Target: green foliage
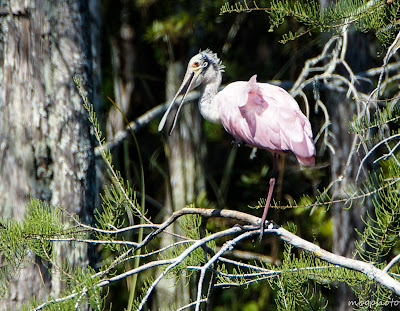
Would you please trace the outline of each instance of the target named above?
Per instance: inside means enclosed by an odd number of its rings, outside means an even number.
[[[154,42],[159,41],[171,41],[171,43],[177,43],[177,41],[191,33],[193,28],[193,20],[189,14],[184,11],[180,11],[179,14],[171,16],[166,19],[162,21],[156,19],[151,26],[147,30],[145,37],[148,41]]]
[[[137,310],[141,302],[145,295],[145,294],[154,281],[154,278],[151,276],[144,280],[141,292],[136,298],[133,303],[133,306],[134,310]]]
[[[329,303],[321,293],[321,287],[329,288],[340,282],[345,282],[352,286],[363,282],[367,279],[365,275],[324,262],[303,251],[297,257],[292,246],[285,242],[285,250],[283,254],[283,261],[281,266],[274,268],[280,272],[276,278],[269,279],[269,282],[276,293],[276,303],[279,310],[297,310],[298,307],[302,310],[324,310]]]
[[[105,186],[104,193],[105,194],[101,194],[102,204],[102,212],[98,211],[96,215],[96,219],[101,226],[105,229],[114,228],[122,228],[124,225],[124,220],[122,217],[124,214],[126,199],[122,193],[119,188],[118,188],[113,185]]]
[[[106,240],[111,241],[120,239],[120,235],[115,234],[111,235],[106,231],[120,229],[126,226],[126,213],[137,216],[139,215],[138,208],[134,209],[131,207],[133,201],[136,205],[136,196],[129,184],[125,186],[125,183],[118,171],[116,172],[119,181],[119,185],[109,185],[105,187],[104,192],[101,196],[102,202],[102,210],[95,213],[96,227],[103,230],[95,231],[95,236],[100,240]],[[115,244],[112,243],[104,245],[114,251],[119,252],[121,248],[121,244]]]
[[[244,5],[237,3],[233,5],[226,4],[220,9],[220,14],[235,12],[238,13],[242,12],[265,11],[269,16],[271,32],[283,24],[288,17],[292,17],[298,22],[306,27],[306,29],[299,28],[295,33],[289,31],[283,35],[282,42],[284,43],[316,30],[324,32],[329,31],[341,32],[343,27],[353,24],[357,30],[367,32],[371,30],[375,30],[377,38],[382,42],[386,44],[392,40],[397,33],[399,26],[397,22],[398,17],[399,3],[393,3],[388,6],[387,1],[378,1],[372,4],[368,1],[364,0],[351,0],[353,1],[341,0],[337,1],[324,9],[320,7],[318,1],[288,1],[272,0],[269,7],[258,8],[256,1],[251,9],[245,0]]]
[[[193,251],[180,263],[170,271],[169,276],[178,279],[182,276],[182,271],[186,271],[187,283],[189,283],[191,278],[195,273],[196,271],[189,267],[199,267],[206,262],[206,252],[208,251],[201,248],[198,248]],[[181,230],[189,239],[198,240],[200,237],[199,233],[199,229],[201,225],[202,220],[199,215],[185,215],[179,219],[179,226]],[[182,254],[187,249],[189,244],[185,243],[186,244],[177,244],[165,254],[161,256],[162,259],[166,259],[175,258]],[[206,244],[209,248],[215,251],[216,247],[215,241],[212,241]],[[205,235],[206,237],[209,233],[205,228]]]
[[[27,247],[33,251],[37,255],[45,259],[52,258],[52,241],[46,240],[46,238],[50,238],[57,237],[62,238],[66,232],[66,228],[62,221],[62,212],[60,208],[51,206],[45,202],[32,198],[26,208],[27,214],[22,223],[22,229],[25,235],[28,239],[28,243]]]
[[[292,249],[285,244],[284,260],[282,265],[279,269],[284,272],[272,282],[272,288],[276,290],[277,296],[275,300],[278,308],[278,310],[295,310],[296,306],[301,306],[302,310],[321,309],[324,300],[319,297],[315,293],[314,284],[309,280],[318,276],[319,276],[317,269],[314,274],[313,268],[315,265],[314,260],[302,252],[299,259],[295,258],[291,253]]]
[[[71,230],[67,231],[61,220],[62,212],[59,208],[51,206],[44,202],[32,198],[26,208],[26,214],[24,219],[20,222],[13,220],[2,220],[3,227],[0,230],[0,252],[2,256],[3,263],[1,271],[1,275],[4,281],[18,273],[21,268],[26,264],[26,259],[29,258],[28,253],[32,252],[36,255],[41,257],[46,260],[52,257],[52,239],[60,239],[66,235],[78,238],[83,233],[78,233]],[[3,287],[3,294],[5,292]]]
[[[53,256],[52,251],[54,242],[66,240],[78,241],[86,236],[85,230],[69,227],[63,220],[63,213],[62,209],[48,204],[37,199],[32,198],[26,207],[26,215],[20,222],[14,221],[2,221],[3,227],[0,231],[0,251],[3,261],[0,283],[5,286],[11,278],[15,277],[26,264],[31,263],[30,260],[34,260],[34,256],[39,256],[45,261],[49,261],[53,260]],[[94,271],[89,267],[81,268],[77,268],[73,270],[67,265],[62,268],[63,271],[62,276],[68,286],[65,296],[69,296],[76,292],[82,292],[82,298],[77,295],[69,300],[51,303],[46,308],[46,310],[59,310],[60,306],[63,310],[71,310],[83,303],[88,302],[94,310],[102,310],[102,299],[100,290],[97,286],[98,278],[94,277]],[[40,302],[30,301],[30,305],[36,305]],[[6,294],[6,288],[3,288],[2,294]]]
[[[357,231],[360,237],[360,242],[356,241],[358,252],[362,259],[369,262],[377,263],[381,261],[393,248],[397,244],[400,231],[400,205],[399,182],[388,186],[372,197],[372,201],[374,208],[375,215],[371,215],[367,212],[366,219],[363,220],[366,226],[362,233]],[[387,168],[386,172],[382,171],[379,175],[374,178],[371,177],[370,183],[366,186],[373,187],[376,179],[379,184],[394,176],[399,176],[400,170],[398,166],[390,160],[387,160],[392,163]]]
[[[2,228],[0,228],[0,252],[2,256],[2,263],[0,273],[0,293],[3,297],[7,292],[9,281],[14,275],[18,274],[19,270],[24,267],[24,261],[28,251],[22,237],[24,233],[23,234],[22,225],[13,220],[9,220],[1,219]]]
[[[190,238],[196,240],[194,239],[199,239],[199,227],[200,229],[202,218],[198,215],[185,215],[180,219],[179,223],[180,229]],[[195,208],[191,204],[190,208]]]
[[[89,305],[95,310],[100,311],[104,309],[104,301],[106,296],[102,295],[102,289],[98,285],[101,279],[99,274],[96,274],[94,269],[89,266],[87,267],[79,268],[75,268],[71,271],[72,277],[71,289],[72,289],[71,293],[80,292],[85,294],[88,299]]]
[[[361,134],[367,134],[371,130],[383,129],[388,128],[389,125],[394,125],[398,124],[400,117],[400,108],[395,102],[392,106],[389,101],[388,103],[385,103],[384,107],[380,107],[371,114],[365,115],[360,118],[355,116],[353,121],[349,125],[350,130],[354,133]]]
[[[47,302],[43,303],[33,299],[21,308],[21,311],[30,310],[34,309],[39,306],[42,306],[41,310],[49,311],[64,310],[80,310],[87,309],[89,305],[93,310],[98,311],[104,310],[104,301],[106,297],[102,292],[101,287],[98,286],[99,279],[96,275],[94,270],[90,267],[75,267],[73,270],[67,266],[63,269],[66,280],[67,288],[59,295],[64,298],[58,298],[50,297]]]

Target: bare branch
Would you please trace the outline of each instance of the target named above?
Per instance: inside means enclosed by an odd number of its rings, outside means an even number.
[[[384,272],[388,272],[394,264],[395,265],[399,260],[400,262],[400,254],[398,255],[391,260],[383,270]]]
[[[156,230],[148,234],[141,244],[139,243],[116,259],[107,270],[97,273],[92,277],[103,277],[96,285],[96,287],[103,287],[132,275],[160,266],[167,266],[150,286],[142,299],[138,310],[142,310],[152,292],[159,282],[173,269],[180,264],[195,250],[200,247],[206,246],[206,243],[228,236],[237,236],[230,239],[201,267],[187,267],[187,269],[195,269],[200,271],[200,277],[198,282],[197,297],[196,301],[186,305],[181,310],[194,306],[199,310],[200,304],[206,302],[202,297],[202,290],[206,272],[211,271],[232,278],[239,277],[254,278],[242,283],[243,285],[261,281],[267,278],[275,277],[287,271],[276,271],[224,258],[221,256],[232,249],[238,241],[260,235],[260,218],[239,211],[196,208],[185,208],[176,212],[167,220],[163,223],[158,225]],[[171,259],[159,259],[145,263],[140,266],[109,278],[104,278],[115,267],[128,259],[129,254],[137,249],[146,245],[155,237],[179,218],[185,215],[198,215],[208,218],[216,217],[234,219],[246,226],[235,226],[220,232],[214,233],[197,240],[188,240],[172,244],[160,251],[186,243],[192,243],[182,253]],[[337,255],[323,249],[319,246],[301,238],[283,228],[268,222],[264,234],[275,234],[282,240],[313,255],[317,258],[334,265],[296,269],[296,267],[292,271],[308,269],[312,270],[327,269],[333,269],[341,267],[357,271],[363,274],[400,296],[400,283],[388,274],[388,270],[399,260],[400,256],[395,258],[382,270],[370,263]],[[239,276],[234,274],[224,275],[221,271],[217,271],[211,266],[218,261],[259,272],[246,273]],[[81,291],[43,304],[32,310],[40,310],[49,304],[65,301],[69,299],[81,299],[88,289],[84,286]],[[224,283],[224,286],[239,286],[235,283]],[[217,283],[214,287],[223,286]]]
[[[348,258],[334,254],[325,250],[318,246],[299,237],[280,227],[269,224],[265,232],[275,234],[283,240],[296,247],[311,253],[316,257],[327,262],[346,268],[363,273],[368,277],[384,286],[398,295],[400,295],[400,283],[394,279],[387,273],[371,264],[358,260]],[[160,225],[159,232],[162,227],[166,227],[176,219],[184,215],[191,214],[197,214],[206,217],[219,217],[235,219],[251,225],[256,226],[257,230],[250,232],[248,237],[259,233],[259,218],[248,214],[237,211],[210,209],[201,209],[185,208],[173,214],[164,224]],[[196,248],[205,243],[204,240],[208,241],[216,238],[218,234],[226,235],[243,232],[243,228],[235,227],[234,228],[206,237],[191,246],[191,248]]]
[[[357,174],[356,179],[358,179],[360,173],[363,165],[364,163],[367,159],[373,152],[376,149],[381,145],[393,139],[400,137],[400,134],[395,134],[397,135],[393,135],[379,142],[365,155],[360,164],[359,167]]]
[[[120,131],[116,133],[111,141],[109,141],[103,145],[103,149],[112,151],[112,150],[120,145],[131,133],[131,131],[135,133],[137,132],[149,123],[164,113],[168,107],[170,103],[167,102],[155,107],[133,121],[128,124],[125,129]],[[186,100],[188,102],[195,100],[199,98],[199,91],[192,91],[187,95]],[[95,156],[100,158],[101,154],[100,146],[95,148]],[[183,96],[179,96],[174,103],[179,103]]]
[[[198,303],[206,303],[207,301],[207,299],[201,299],[201,300],[193,302],[190,303],[176,310],[178,311],[182,311],[196,305]]]
[[[277,265],[281,264],[280,260],[275,259],[270,256],[258,253],[256,253],[249,251],[237,250],[233,249],[231,250],[227,250],[225,253],[226,256],[232,256],[236,258],[241,259],[257,261],[269,263],[273,263]],[[221,249],[217,245],[217,250]]]
[[[151,293],[155,287],[165,275],[180,263],[196,249],[200,247],[210,241],[214,240],[218,238],[237,233],[243,232],[246,229],[239,227],[233,227],[233,228],[212,234],[201,239],[197,241],[183,252],[177,257],[172,260],[170,264],[156,279],[151,285],[147,291],[140,304],[138,308],[138,311],[142,310],[149,297]],[[193,210],[201,210],[199,209],[182,209],[190,213]],[[182,216],[182,213],[179,212],[173,213]],[[194,212],[189,214],[195,214]],[[252,234],[254,236],[254,230]],[[202,209],[204,211],[208,211],[206,210]],[[213,211],[218,211],[217,209]]]
[[[232,248],[239,241],[254,235],[254,232],[246,232],[231,240],[226,242],[216,254],[201,268],[200,278],[199,278],[197,290],[197,302],[195,310],[199,311],[200,307],[200,303],[205,275],[206,272],[214,262],[218,260],[218,259],[223,253]]]

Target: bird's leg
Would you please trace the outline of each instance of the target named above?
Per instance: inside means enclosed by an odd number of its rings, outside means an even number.
[[[273,160],[273,170],[272,175],[271,179],[270,177],[268,194],[261,221],[260,228],[260,240],[262,240],[263,235],[265,226],[265,222],[269,207],[273,192],[275,184],[277,173],[277,157],[278,155],[274,153]]]

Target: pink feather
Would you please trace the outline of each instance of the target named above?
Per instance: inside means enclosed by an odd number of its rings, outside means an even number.
[[[257,83],[255,75],[247,82],[235,82],[228,85],[227,87],[217,94],[215,99],[218,104],[222,123],[226,130],[239,142],[244,142],[252,147],[263,148],[275,153],[282,153],[288,151],[293,152],[301,164],[312,167],[315,163],[315,149],[310,122],[301,111],[297,103],[292,96],[280,87],[264,83]]]

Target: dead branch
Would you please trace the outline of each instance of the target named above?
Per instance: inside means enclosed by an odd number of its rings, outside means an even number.
[[[213,267],[217,261],[236,265],[241,268],[254,269],[260,273],[243,274],[254,279],[243,284],[260,281],[266,278],[277,277],[283,271],[276,271],[238,262],[224,258],[223,255],[232,250],[238,241],[258,236],[260,232],[260,218],[240,211],[229,210],[194,208],[185,208],[174,213],[163,223],[154,225],[157,229],[147,235],[141,243],[137,243],[121,256],[109,265],[113,268],[126,261],[129,254],[146,245],[181,217],[185,215],[197,215],[207,218],[227,218],[235,220],[244,225],[234,227],[194,240],[186,238],[184,244],[189,245],[185,250],[175,257],[170,259],[157,259],[146,263],[136,268],[108,278],[107,274],[112,272],[110,268],[93,276],[101,279],[96,286],[103,287],[132,275],[137,274],[156,267],[166,266],[150,286],[143,297],[138,310],[143,308],[157,284],[173,269],[184,261],[192,252],[201,247],[207,247],[206,243],[231,236],[219,250],[200,267],[186,267],[190,269],[200,270],[200,276],[197,286],[197,300],[181,308],[182,310],[194,305],[198,311],[201,303],[205,302],[202,295],[205,279],[204,274],[208,271],[218,273]],[[335,266],[310,267],[310,269],[333,269],[337,267],[341,267],[362,273],[399,296],[400,296],[400,283],[387,273],[390,267],[398,261],[398,256],[385,269],[380,269],[370,263],[334,254],[306,240],[271,222],[267,222],[264,234],[275,234],[282,240],[299,249],[303,250],[324,261]],[[86,294],[88,288],[83,288],[81,292],[77,292],[68,296],[49,301],[32,310],[40,310],[49,304],[76,298]],[[134,225],[130,230],[139,230]],[[179,242],[171,246],[183,245]],[[167,250],[168,246],[157,253]],[[233,286],[233,284],[225,284],[225,286]],[[85,243],[92,243],[86,239]],[[215,288],[222,284],[215,284]],[[127,245],[133,245],[127,241]]]

